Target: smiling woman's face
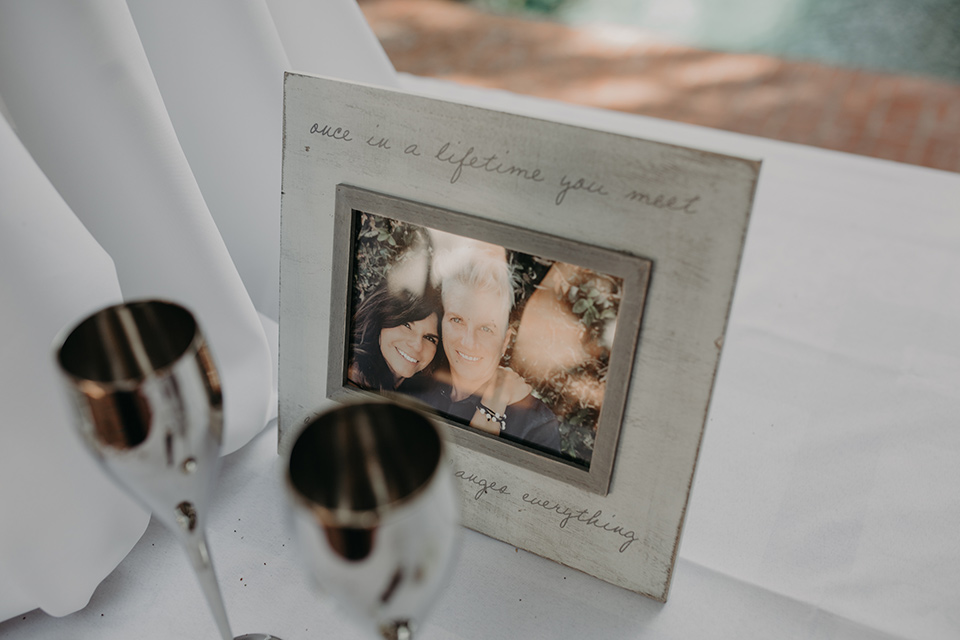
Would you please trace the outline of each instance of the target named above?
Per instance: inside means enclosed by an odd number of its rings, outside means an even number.
[[[380,349],[386,363],[398,382],[411,377],[428,366],[435,356],[439,339],[437,331],[437,318],[434,313],[421,320],[402,324],[396,327],[382,329],[380,336]]]
[[[471,393],[490,380],[497,370],[506,344],[507,328],[507,314],[501,297],[494,291],[471,291],[460,286],[444,292],[443,341],[444,350],[450,365],[454,386]]]

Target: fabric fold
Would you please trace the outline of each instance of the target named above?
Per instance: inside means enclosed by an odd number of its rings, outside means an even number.
[[[4,515],[0,519],[0,620],[39,607],[53,615],[64,615],[84,607],[97,586],[130,551],[147,526],[148,514],[102,474],[75,434],[54,364],[53,343],[63,330],[93,310],[120,301],[120,289],[111,259],[86,231],[40,171],[4,119],[0,117],[0,405],[3,411],[3,425],[0,429],[0,502]]]
[[[354,0],[213,0],[209,2],[122,0],[65,0],[37,3],[0,0],[0,295],[0,400],[7,426],[0,431],[0,509],[19,516],[0,519],[0,620],[40,607],[52,615],[65,615],[84,607],[98,583],[120,563],[143,532],[149,517],[99,471],[72,432],[52,358],[54,336],[92,311],[124,299],[163,297],[192,309],[208,339],[223,382],[225,406],[224,455],[242,447],[276,417],[280,189],[283,73],[290,69],[392,85],[396,74]]]
[[[0,16],[0,91],[19,137],[71,209],[113,259],[124,299],[159,297],[183,304],[195,312],[220,367],[225,394],[225,454],[238,449],[264,427],[271,395],[270,353],[257,314],[205,203],[173,129],[127,6],[118,0],[103,0],[96,2],[6,3]]]

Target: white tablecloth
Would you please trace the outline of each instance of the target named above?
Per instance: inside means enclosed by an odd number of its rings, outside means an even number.
[[[59,333],[96,309],[126,299],[159,297],[182,303],[193,311],[211,347],[225,388],[224,454],[243,446],[276,415],[276,348],[279,250],[279,207],[283,71],[292,66],[375,84],[396,84],[396,74],[354,0],[223,0],[151,2],[140,0],[0,0],[0,514],[0,621],[37,607],[58,616],[82,609],[101,580],[121,561],[147,527],[148,514],[113,488],[80,445],[54,365],[52,349]]]
[[[828,638],[959,638],[960,624],[960,339],[960,175],[627,115],[603,112],[406,77],[407,88],[477,104],[765,160],[669,603],[662,605],[467,530],[454,578],[419,638],[655,638],[659,639]],[[335,604],[311,589],[281,514],[280,466],[273,428],[226,459],[208,535],[235,633],[266,631],[286,639],[361,637]],[[130,639],[217,637],[187,562],[169,534],[152,522],[142,540],[102,584],[86,609],[60,619],[35,611],[0,624],[0,637],[9,640],[60,638]]]

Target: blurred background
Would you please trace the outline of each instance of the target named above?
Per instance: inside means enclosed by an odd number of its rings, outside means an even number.
[[[960,172],[960,0],[359,0],[360,6],[398,71],[706,126],[956,172]]]

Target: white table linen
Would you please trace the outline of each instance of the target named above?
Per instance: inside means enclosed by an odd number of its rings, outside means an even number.
[[[468,530],[453,579],[423,631],[421,640],[494,638],[819,639],[951,639],[960,636],[960,541],[960,436],[956,427],[960,378],[960,343],[953,334],[960,323],[960,175],[678,124],[404,77],[408,89],[471,103],[764,160],[752,222],[669,601],[664,606]],[[310,588],[280,510],[282,462],[277,455],[274,428],[226,459],[209,533],[230,616],[237,634],[260,630],[293,639],[361,637],[335,604]],[[215,632],[186,563],[168,534],[153,523],[131,553],[103,583],[86,609],[59,619],[36,611],[0,624],[0,637],[12,640],[51,638],[194,638]]]
[[[96,585],[123,559],[147,526],[149,516],[111,483],[66,428],[70,418],[61,396],[51,356],[51,339],[66,325],[96,309],[120,300],[120,289],[112,261],[71,212],[2,117],[0,122],[0,302],[0,485],[0,619],[40,606],[54,615],[63,615],[83,607]]]
[[[280,164],[283,72],[290,67],[284,46],[296,51],[300,64],[359,81],[391,82],[395,74],[353,0],[326,0],[328,18],[311,29],[276,29],[271,10],[288,23],[291,16],[317,14],[312,2],[298,0],[147,3],[117,0],[29,2],[2,0],[0,4],[0,79],[3,191],[0,196],[0,251],[4,252],[0,306],[0,344],[2,348],[0,402],[6,424],[0,432],[0,454],[11,461],[0,470],[0,620],[39,606],[59,616],[82,607],[100,580],[121,560],[145,528],[146,514],[102,486],[71,431],[71,417],[59,408],[61,391],[53,369],[52,345],[57,332],[98,307],[124,299],[159,297],[181,302],[195,312],[219,366],[225,390],[225,453],[240,449],[276,415],[276,358]],[[352,41],[358,55],[347,58],[339,46]]]
[[[501,92],[468,89],[407,77],[407,88],[513,112],[763,160],[761,175],[680,554],[680,568],[671,591],[671,600],[684,590],[682,567],[693,565],[699,575],[744,595],[743,603],[728,613],[709,600],[727,594],[705,594],[699,606],[704,612],[699,629],[678,622],[654,637],[684,637],[675,630],[696,631],[686,637],[960,638],[960,464],[960,341],[954,336],[960,324],[960,175],[698,127],[520,97]],[[762,633],[763,609],[774,599],[790,606],[779,633]],[[738,635],[730,615],[751,630]],[[713,628],[713,619],[731,626]]]
[[[765,160],[669,603],[661,605],[478,534],[466,531],[457,572],[420,638],[723,638],[950,639],[960,637],[960,432],[957,428],[960,388],[960,175],[683,125],[403,76],[403,86],[421,93],[668,142]],[[23,554],[25,565],[56,553],[76,564],[68,548],[82,539],[68,518],[85,505],[47,481],[53,469],[98,495],[89,508],[130,531],[81,560],[78,581],[89,591],[134,542],[145,517],[111,501],[65,435],[66,417],[38,410],[30,392],[51,404],[49,344],[57,325],[119,294],[103,252],[93,245],[2,130],[0,175],[1,327],[3,429],[0,451],[0,546],[38,543]],[[283,638],[360,637],[334,603],[311,590],[281,513],[281,461],[276,455],[276,429],[269,429],[226,458],[210,526],[210,543],[235,632],[267,631]],[[170,535],[153,522],[131,552],[101,584],[86,607],[61,619],[27,606],[64,614],[84,598],[81,586],[43,601],[22,567],[11,577],[9,555],[0,555],[0,612],[25,611],[0,624],[0,638],[15,640],[58,638],[194,638],[216,633],[187,563]],[[8,497],[11,483],[26,487],[36,477],[35,500]],[[8,101],[6,51],[1,32],[0,95]],[[34,538],[11,526],[11,511],[30,517]],[[63,459],[23,454],[42,445]],[[32,440],[9,452],[13,436]],[[62,236],[44,232],[52,224]]]

